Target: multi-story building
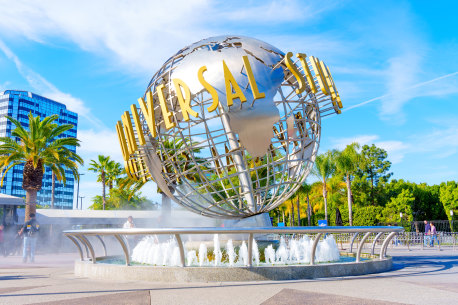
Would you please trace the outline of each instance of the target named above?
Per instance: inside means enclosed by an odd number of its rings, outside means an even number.
[[[0,137],[12,137],[11,134],[15,127],[4,115],[10,116],[18,120],[24,127],[28,128],[28,115],[30,112],[35,116],[39,116],[42,118],[55,114],[60,115],[56,122],[59,124],[72,124],[74,127],[61,135],[61,137],[77,137],[77,128],[78,118],[77,114],[66,109],[65,105],[52,100],[27,91],[6,90],[0,93]],[[56,180],[55,191],[55,208],[72,209],[73,205],[74,184],[75,180],[72,175],[71,171],[66,171],[66,184],[64,185]],[[8,172],[0,189],[1,193],[25,198],[25,192],[22,188],[23,172],[23,165],[17,165]],[[42,190],[38,192],[37,204],[47,206],[51,204],[52,181],[51,170],[47,167],[44,174]],[[75,152],[76,147],[68,147]]]

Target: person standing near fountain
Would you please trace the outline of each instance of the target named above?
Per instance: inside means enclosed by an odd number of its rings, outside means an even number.
[[[23,262],[25,263],[27,262],[28,252],[27,250],[30,249],[30,262],[34,263],[35,249],[36,245],[36,241],[39,230],[39,225],[35,218],[35,214],[31,212],[30,216],[30,220],[24,223],[23,227],[21,229],[18,233],[20,235],[24,234],[23,251]]]
[[[425,247],[429,245],[430,243],[430,237],[431,227],[427,220],[424,221],[425,226],[425,230],[424,245]]]
[[[124,229],[135,228],[135,225],[133,221],[133,217],[132,216],[128,216],[127,220],[124,224],[123,227]]]

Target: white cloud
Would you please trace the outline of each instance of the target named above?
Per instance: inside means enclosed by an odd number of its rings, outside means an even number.
[[[220,35],[222,31],[227,33],[228,27],[235,28],[242,25],[247,26],[251,24],[258,26],[282,23],[289,23],[293,20],[302,23],[309,19],[316,19],[322,12],[330,9],[335,5],[331,2],[318,5],[306,4],[300,1],[271,1],[259,3],[255,2],[223,3],[204,0],[191,1],[185,0],[163,1],[63,1],[17,1],[8,2],[8,4],[0,19],[0,33],[14,37],[23,37],[42,43],[54,44],[59,42],[56,38],[74,43],[84,50],[108,56],[114,56],[116,64],[121,63],[126,68],[150,75],[158,68],[158,64],[164,61],[187,43],[191,43],[209,36]],[[27,18],[18,18],[18,16],[27,16]]]
[[[409,152],[410,144],[404,143],[405,142],[390,140],[392,141],[380,141],[380,136],[376,135],[356,135],[358,136],[336,139],[332,139],[334,149],[335,148],[341,150],[351,143],[356,142],[360,144],[361,146],[366,145],[372,145],[372,144],[387,151],[388,155],[388,159],[394,164],[399,163],[404,159],[405,154]]]
[[[369,145],[373,143],[380,138],[379,137],[378,135],[355,135],[357,136],[343,138],[335,139],[330,140],[334,143],[333,147],[340,150],[344,149],[346,146],[354,142],[358,142],[361,146],[365,145]]]
[[[66,105],[68,109],[77,113],[92,122],[100,126],[101,122],[90,113],[90,109],[86,107],[81,99],[75,97],[70,94],[62,92],[55,86],[40,75],[22,63],[22,61],[6,46],[2,40],[0,40],[0,49],[5,55],[9,59],[14,62],[18,71],[31,87],[39,93],[49,98],[60,102]]]
[[[88,130],[78,130],[78,137],[81,141],[81,147],[77,150],[84,158],[86,160],[94,159],[99,155],[106,155],[119,162],[122,162],[122,155],[117,136],[116,132],[111,130],[106,129],[100,130],[95,130],[92,129]]]

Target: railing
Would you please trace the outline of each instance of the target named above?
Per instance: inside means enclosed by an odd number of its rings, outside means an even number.
[[[85,249],[86,257],[91,260],[95,264],[97,260],[94,248],[91,242],[87,237],[94,235],[103,247],[105,256],[107,256],[107,247],[101,236],[113,236],[120,244],[125,257],[126,265],[130,265],[130,253],[126,236],[131,235],[173,235],[179,247],[181,266],[186,267],[184,248],[181,235],[210,234],[239,234],[248,235],[248,266],[251,267],[252,262],[253,244],[254,234],[281,234],[285,235],[302,234],[315,234],[315,238],[312,244],[310,265],[314,265],[316,249],[319,241],[323,234],[337,233],[338,234],[353,234],[351,245],[359,234],[365,233],[360,242],[356,254],[356,262],[360,262],[361,253],[364,244],[372,234],[377,234],[373,243],[372,250],[377,242],[383,234],[384,238],[379,257],[382,261],[385,257],[387,248],[391,240],[396,234],[404,231],[404,227],[395,227],[391,226],[383,227],[336,227],[328,226],[326,227],[285,227],[281,228],[275,227],[231,228],[221,228],[215,227],[203,228],[166,228],[144,229],[137,228],[129,229],[97,229],[75,230],[64,231],[64,235],[70,239],[78,249],[81,259],[84,260],[83,248]]]
[[[393,247],[407,247],[408,250],[423,250],[429,247],[428,243],[432,241],[432,236],[426,236],[422,233],[410,232],[399,232],[392,238],[390,246]],[[437,239],[434,239],[434,246],[436,250],[449,249],[454,250],[458,249],[458,232],[437,232]],[[361,234],[355,235],[347,233],[334,234],[336,241],[342,248],[345,247],[351,252],[354,244],[358,246],[363,236]],[[381,245],[381,240],[385,238],[382,236],[379,240],[374,242],[371,252],[373,255],[375,246]],[[367,242],[371,242],[374,241],[375,236],[369,237]],[[381,233],[386,235],[388,233]]]

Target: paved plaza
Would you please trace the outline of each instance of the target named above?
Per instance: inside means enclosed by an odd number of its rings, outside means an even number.
[[[23,264],[20,257],[12,257],[0,258],[0,304],[162,304],[290,304],[447,304],[458,304],[458,251],[430,249],[409,251],[402,248],[389,249],[389,254],[394,257],[394,270],[390,272],[363,276],[277,282],[187,283],[160,283],[124,281],[103,281],[84,278],[76,278],[73,274],[73,261],[77,258],[77,254],[38,255],[34,264]]]

